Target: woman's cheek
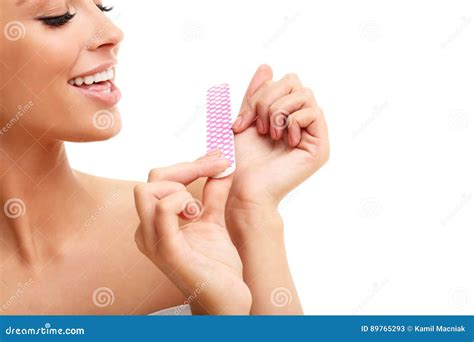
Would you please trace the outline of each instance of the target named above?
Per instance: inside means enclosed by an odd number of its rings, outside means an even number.
[[[36,27],[35,30],[31,30],[27,50],[30,57],[19,73],[19,77],[23,79],[30,89],[40,96],[46,93],[47,88],[55,81],[61,81],[67,86],[68,75],[78,56],[79,50],[73,47],[69,38],[58,29]]]

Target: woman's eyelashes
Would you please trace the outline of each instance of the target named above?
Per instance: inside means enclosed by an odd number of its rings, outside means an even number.
[[[46,25],[52,27],[59,27],[64,25],[70,21],[75,15],[75,13],[70,13],[68,12],[64,14],[59,16],[58,16],[41,17],[37,19],[41,21]],[[103,12],[108,12],[110,11],[114,8],[112,7],[105,6],[101,4],[96,4],[97,8]]]
[[[96,6],[103,12],[108,12],[112,10],[113,10],[113,6],[105,6],[101,4],[97,4]]]
[[[41,21],[46,25],[52,27],[59,27],[69,22],[75,15],[75,14],[76,13],[72,14],[68,12],[64,14],[59,16],[41,17],[37,19]]]

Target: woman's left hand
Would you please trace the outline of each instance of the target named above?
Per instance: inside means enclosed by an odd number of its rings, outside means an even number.
[[[289,192],[319,169],[329,158],[329,146],[327,125],[322,111],[318,105],[312,91],[302,85],[297,75],[289,74],[274,83],[271,67],[262,64],[255,74],[245,95],[239,115],[233,126],[235,137],[237,168],[228,202],[228,209],[239,208],[237,209],[270,206],[275,209],[281,199]]]

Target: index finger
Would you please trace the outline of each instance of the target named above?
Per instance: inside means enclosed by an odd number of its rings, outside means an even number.
[[[273,76],[273,72],[270,66],[265,63],[258,68],[249,84],[248,88],[246,92],[241,106],[241,110],[243,109],[248,101],[261,86],[267,81],[272,80]]]
[[[228,161],[223,157],[222,153],[212,156],[207,156],[192,162],[186,162],[180,163],[167,167],[152,169],[149,174],[148,182],[152,182],[165,180],[177,182],[187,185],[202,177],[210,177],[224,170],[228,167]]]
[[[236,133],[240,132],[251,124],[251,120],[255,118],[255,115],[252,115],[252,109],[249,102],[251,97],[267,82],[272,81],[273,75],[273,71],[269,65],[263,64],[257,70],[252,79],[244,96],[241,106],[239,114],[233,126],[232,127]]]

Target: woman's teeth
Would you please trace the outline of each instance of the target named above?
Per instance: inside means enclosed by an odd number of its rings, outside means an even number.
[[[73,79],[69,81],[69,84],[72,85],[80,86],[84,84],[86,85],[90,85],[96,83],[100,83],[100,82],[112,80],[114,77],[114,68],[110,68],[106,70],[95,74],[84,77],[78,77]]]

